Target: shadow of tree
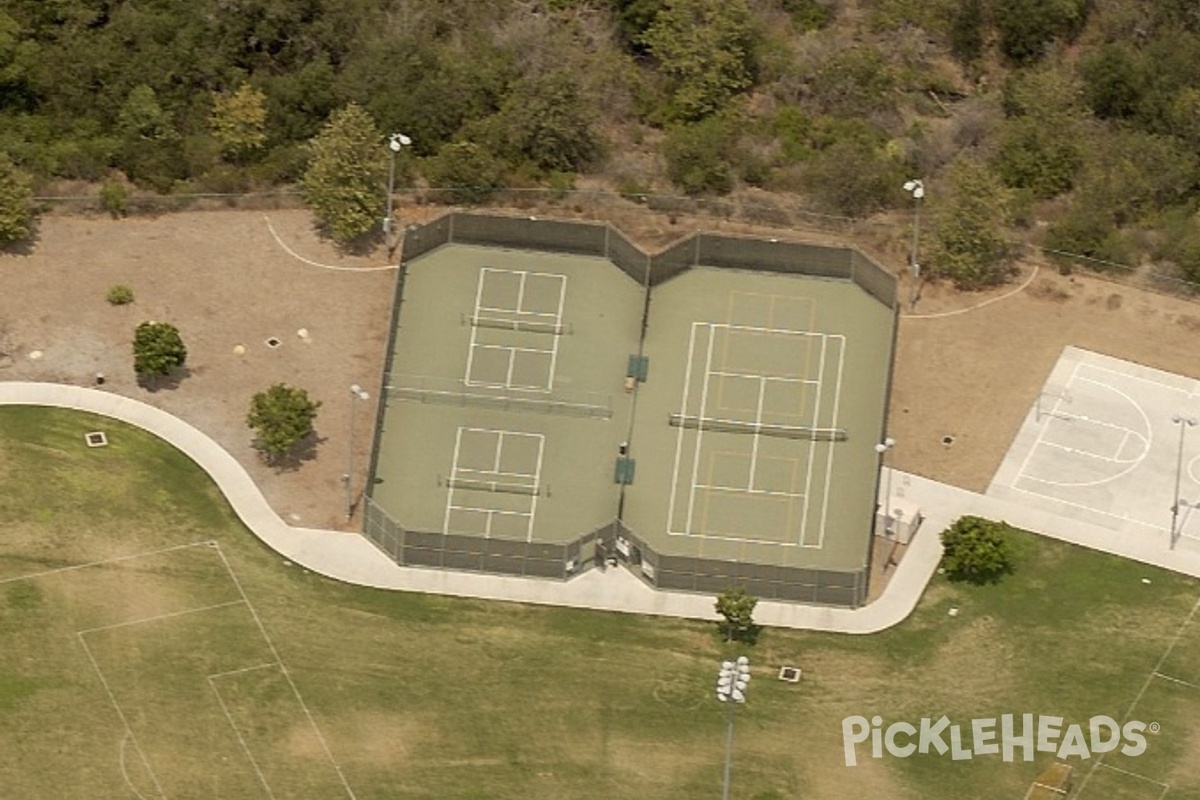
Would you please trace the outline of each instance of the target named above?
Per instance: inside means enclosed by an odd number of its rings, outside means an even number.
[[[175,390],[182,381],[191,376],[192,371],[187,365],[172,370],[168,375],[155,375],[137,374],[137,385],[150,393],[156,393],[163,390]]]
[[[260,452],[266,463],[279,473],[297,471],[304,463],[316,459],[318,446],[327,441],[327,437],[321,437],[314,433],[301,440],[288,451],[273,458],[268,456],[259,447],[256,439],[254,445]]]

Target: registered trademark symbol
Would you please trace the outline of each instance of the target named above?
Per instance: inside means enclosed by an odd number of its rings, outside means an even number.
[[[1148,729],[1151,734],[1158,734],[1160,730],[1160,724],[1156,722],[1149,723]]]

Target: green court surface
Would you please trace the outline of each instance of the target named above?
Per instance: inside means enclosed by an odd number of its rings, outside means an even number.
[[[652,364],[651,380],[640,389],[632,452],[638,459],[638,483],[627,493],[624,522],[662,554],[831,570],[854,570],[865,566],[871,530],[877,462],[874,446],[880,439],[884,419],[893,312],[849,281],[704,268],[694,268],[655,288],[645,350]]]
[[[604,259],[450,244],[411,262],[406,271],[403,305],[387,388],[372,500],[407,529],[529,542],[568,542],[613,520],[620,491],[612,479],[613,460],[629,431],[631,401],[623,386],[628,355],[637,351],[643,303],[643,288]]]

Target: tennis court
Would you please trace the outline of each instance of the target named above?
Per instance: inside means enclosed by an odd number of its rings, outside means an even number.
[[[628,524],[658,552],[681,556],[851,571],[865,566],[877,464],[874,448],[882,431],[892,313],[852,283],[797,276],[694,268],[659,287],[645,350],[658,370],[640,394],[633,449],[645,479],[630,491],[626,507]]]
[[[385,406],[376,458],[376,483],[371,489],[371,499],[406,529],[441,536],[437,547],[504,549],[507,544],[567,543],[613,519],[620,492],[612,479],[612,458],[627,435],[632,403],[622,386],[626,359],[638,348],[643,290],[625,274],[603,259],[451,244],[412,261],[406,271],[401,315],[384,392]]]
[[[882,440],[894,323],[894,278],[853,251],[733,237],[688,237],[654,256],[640,252],[614,229],[582,224],[455,214],[409,234],[367,509],[366,535],[399,563],[562,578],[612,550],[654,586],[711,592],[738,582],[761,596],[853,605],[865,595],[879,465],[875,445]]]

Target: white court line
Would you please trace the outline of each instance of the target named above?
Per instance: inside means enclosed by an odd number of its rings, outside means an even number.
[[[519,272],[520,277],[518,286],[517,309],[517,313],[523,312],[523,300],[526,281],[528,277],[528,272],[524,271]]]
[[[267,780],[231,714],[211,674],[207,680],[228,722],[252,767],[270,800],[274,800],[275,796]]]
[[[467,385],[471,385],[473,358],[477,340],[478,326],[471,326],[471,330],[465,376],[463,381]],[[477,286],[477,292],[474,304],[473,316],[478,318],[480,308],[482,293],[485,281],[485,275],[490,269],[484,266],[480,271]]]
[[[459,427],[456,432],[455,444],[453,452],[449,483],[443,527],[443,534],[449,534],[449,526],[451,510],[453,507],[454,481],[457,477],[457,472],[461,441],[462,435],[464,430],[476,430]]]
[[[1054,403],[1049,412],[1043,415],[1044,420],[1040,426],[1034,441],[1011,483],[1012,487],[1016,489],[1016,484],[1026,472],[1027,468],[1043,439],[1048,428],[1049,420],[1055,418],[1058,409],[1063,400],[1063,394],[1068,393],[1076,378],[1081,363],[1077,362],[1074,366],[1070,375],[1065,384],[1063,392],[1056,396]]]
[[[146,557],[168,553],[180,550],[204,546],[213,547],[216,543],[211,540],[182,544],[149,551],[89,562],[82,564],[61,567],[7,578],[0,579],[0,585],[13,582],[50,576],[63,573],[81,570]]]
[[[818,384],[820,379],[792,377],[771,375],[728,372],[719,370],[715,370],[712,374],[716,376],[739,378],[791,383]]]
[[[672,475],[672,480],[669,499],[669,509],[667,529],[668,535],[673,535],[677,490],[680,477],[679,473],[683,443],[684,429],[681,425],[677,433],[677,444]],[[685,363],[685,371],[681,414],[686,415],[688,402],[694,353],[695,336],[697,323],[693,323],[690,330],[687,355]]]
[[[831,443],[827,450],[826,474],[822,505],[820,535],[816,547],[819,549],[823,547],[831,490],[832,470],[835,448]],[[837,373],[834,390],[832,429],[836,429],[840,412],[840,405],[844,367],[845,339],[839,336],[835,341],[839,341]]]
[[[1125,378],[1149,384],[1156,387],[1190,395],[1195,393],[1194,389],[1184,389],[1164,383],[1148,378],[1085,362],[1078,362],[1076,369],[1083,367],[1092,370],[1108,373],[1121,378]],[[1097,380],[1083,378],[1102,385],[1109,385]]]
[[[785,329],[779,329],[755,326],[739,325],[725,323],[699,322],[695,325],[705,325],[711,328],[738,331],[773,334],[801,337],[819,337],[823,338],[836,336],[840,337],[840,334],[828,334],[823,332],[803,331],[796,331]]]
[[[1138,463],[1142,459],[1121,459],[1111,456],[1099,454],[1055,442],[1043,442],[1044,447],[1055,449],[1094,460],[1114,464],[1122,464]],[[1064,483],[1031,477],[1027,475],[1025,479],[1046,483],[1051,483],[1059,485],[1080,485],[1076,484]],[[1117,448],[1118,454],[1133,431],[1124,428],[1124,435]],[[1144,442],[1146,440],[1139,434],[1133,434]],[[1112,479],[1106,478],[1106,481]]]
[[[487,306],[479,306],[477,310],[482,311],[493,312],[499,314],[509,314],[521,316],[541,317],[548,320],[554,319],[556,315],[552,312],[525,310]]]
[[[1093,507],[1036,491],[1019,487],[1014,484],[1008,487],[1012,490],[1035,497],[1049,500],[1053,502],[1114,519],[1134,523],[1156,531],[1165,532],[1169,531],[1169,527],[1121,514],[1100,510]],[[1037,482],[1037,479],[1029,478],[1028,480]]]
[[[145,752],[138,741],[126,717],[97,662],[81,633],[77,633],[77,638],[100,681],[112,705],[125,728],[127,738],[132,741],[142,763],[153,783],[160,798],[166,798],[165,792],[155,773],[151,767]],[[125,777],[128,783],[128,776]]]
[[[737,487],[708,484],[701,484],[696,488],[714,491],[722,491],[732,493],[755,495],[798,498],[805,498],[803,494],[796,492],[789,492],[777,490],[755,489],[748,489],[741,487]]]
[[[76,631],[79,636],[120,628],[149,623],[169,619],[179,618],[193,614],[234,606],[242,604],[242,600],[235,600],[203,607],[193,608],[142,618]]]
[[[698,476],[704,428],[700,425],[697,429],[694,463],[689,496],[686,530],[690,533],[694,530],[692,523],[693,519],[696,487],[698,483]],[[705,414],[710,376],[715,333],[713,328],[709,325],[709,335],[699,416],[702,420]]]
[[[489,515],[510,516],[527,517],[530,515],[528,511],[511,511],[492,508],[486,508],[471,506],[455,505],[454,510],[482,513]]]
[[[482,350],[500,350],[512,352],[524,352],[546,354],[550,354],[554,351],[549,348],[541,348],[503,345],[489,344],[476,344],[475,347]]]
[[[537,462],[535,472],[534,487],[540,489],[540,477],[542,466],[544,447],[544,436],[539,436]],[[539,495],[535,493],[532,497],[531,501],[527,534],[527,542],[533,542],[532,532],[536,517],[537,504]]]
[[[669,531],[670,535],[681,536],[688,536],[696,539],[738,543],[785,547],[801,547],[797,542],[778,541],[754,537],[732,536],[719,534],[688,533],[677,531]]]
[[[1118,463],[1129,464],[1126,468],[1110,476],[1091,481],[1077,482],[1070,482],[1036,478],[1025,473],[1025,468],[1033,454],[1034,450],[1030,451],[1022,468],[1013,482],[1015,487],[1015,483],[1022,478],[1046,485],[1052,485],[1060,487],[1088,487],[1109,483],[1123,477],[1139,467],[1149,454],[1153,443],[1153,430],[1148,416],[1140,404],[1124,392],[1112,385],[1079,376],[1079,382],[1092,384],[1116,393],[1127,401],[1141,416],[1146,428],[1147,433],[1144,437],[1139,433],[1130,429],[1114,425],[1112,427],[1126,431],[1142,438],[1145,444],[1142,454],[1139,458]],[[1071,450],[1055,443],[1043,440],[1043,434],[1050,427],[1048,419],[1034,445],[1035,450],[1040,445],[1050,446]],[[1095,458],[1101,458],[1085,451],[1073,451]],[[1068,390],[1076,377],[1074,373],[1067,386]],[[1058,400],[1053,407],[1057,408]]]
[[[286,666],[255,609],[249,600],[240,582],[224,554],[222,548],[217,543],[216,550],[237,590],[255,622],[273,657],[279,665],[280,670],[296,698],[313,730],[316,734],[324,752],[329,760],[351,800],[356,800],[356,796],[349,784],[340,766],[337,762],[324,736],[317,725],[314,717],[295,684]]]
[[[811,497],[812,485],[812,479],[814,468],[816,442],[815,438],[810,440],[804,492],[805,498]],[[801,547],[805,546],[807,527],[810,514],[809,503],[806,499],[802,513],[800,535],[797,544]],[[819,382],[816,389],[812,426],[816,428],[820,418],[820,413],[823,382]],[[822,338],[818,366],[818,374],[823,380],[825,372],[825,362],[827,355],[827,339]]]
[[[752,492],[754,489],[754,482],[757,464],[757,454],[761,437],[761,432],[757,429],[753,435],[750,469],[747,489]],[[755,424],[761,426],[762,422],[763,407],[766,383],[765,380],[760,380],[756,412]]]
[[[565,294],[567,283],[567,275],[561,275],[559,300],[558,304],[558,308],[555,319],[555,330],[561,330],[562,320],[565,307]],[[554,380],[559,347],[561,339],[561,335],[555,335],[553,341],[553,349],[548,380],[548,388],[552,388]]]
[[[470,475],[478,475],[499,478],[523,478],[528,479],[537,477],[532,473],[503,471],[499,470],[486,470],[464,467],[459,467],[457,471],[459,475],[469,476]]]

